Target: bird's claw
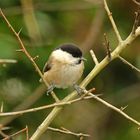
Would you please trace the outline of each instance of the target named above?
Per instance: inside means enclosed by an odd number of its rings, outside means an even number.
[[[80,95],[84,93],[85,89],[80,87],[81,86],[79,86],[75,84],[74,83],[74,88],[77,92],[79,96]]]

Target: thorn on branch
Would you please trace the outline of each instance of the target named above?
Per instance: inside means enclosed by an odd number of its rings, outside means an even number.
[[[125,106],[120,108],[121,111],[123,111],[129,106],[127,105]]]
[[[23,49],[20,49],[16,50],[16,52],[24,52],[24,50]]]
[[[37,60],[35,59],[39,58],[39,55],[35,55],[37,56],[33,57],[33,60]]]
[[[22,29],[22,27],[17,34],[19,37],[20,32],[21,34]]]
[[[135,12],[135,21],[134,21],[134,24],[132,29],[132,34],[135,35],[135,31],[136,31],[136,29],[138,28],[139,25],[139,21],[140,21],[140,5],[139,5],[139,8],[137,12]],[[140,3],[139,3],[140,4]]]
[[[92,93],[96,91],[96,88],[91,88],[93,89],[88,90],[88,92]]]
[[[110,46],[106,33],[104,33],[104,38],[105,42],[104,45],[106,49],[107,55],[109,59],[110,62],[111,60],[111,51]]]

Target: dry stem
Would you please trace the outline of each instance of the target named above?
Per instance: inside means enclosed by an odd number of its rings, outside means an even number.
[[[118,57],[121,52],[131,43],[132,43],[135,38],[140,35],[140,27],[139,27],[135,30],[135,34],[133,36],[132,33],[123,41],[122,40],[118,30],[114,21],[111,13],[109,10],[108,6],[106,2],[106,0],[104,0],[104,3],[105,9],[111,22],[115,33],[119,42],[118,46],[116,48],[111,54],[111,61]],[[56,106],[51,112],[37,129],[35,133],[31,136],[30,140],[35,140],[39,139],[42,134],[47,130],[50,124],[57,115],[62,109],[64,107],[60,106]],[[83,81],[80,86],[82,87],[86,87],[95,76],[104,68],[111,62],[109,61],[108,60],[108,56],[107,56],[97,65],[93,69]],[[102,99],[92,94],[88,93],[90,95],[95,99],[102,103],[106,106],[114,110],[125,117],[126,118],[132,122],[140,126],[140,123],[131,117],[129,116],[120,109],[119,109],[112,105],[108,103]],[[77,94],[76,92],[72,92],[72,93],[62,100],[60,103],[67,102],[73,99],[77,96]],[[4,15],[3,16],[7,23],[10,27],[11,29],[17,37],[18,41],[20,42],[21,48],[24,48],[24,46],[20,38],[13,28],[9,23],[7,19],[6,19]],[[32,62],[36,69],[38,69],[37,65],[36,64],[33,60],[31,56],[30,55],[28,56],[28,52],[24,52],[27,56]],[[40,75],[42,79],[42,72]],[[86,94],[88,91],[85,90]],[[3,15],[2,11],[1,12]]]
[[[92,96],[85,96],[87,97],[82,96],[78,98],[70,101],[64,102],[60,102],[51,104],[38,107],[25,110],[18,111],[12,112],[4,112],[0,113],[1,118],[2,116],[6,116],[19,115],[22,115],[26,113],[33,112],[41,110],[50,108],[54,107],[59,106],[69,105],[78,101],[85,100],[93,98]]]
[[[21,51],[24,52],[28,59],[31,61],[35,68],[38,73],[47,87],[49,86],[49,85],[45,79],[44,78],[42,73],[37,65],[32,57],[28,52],[25,47],[19,35],[19,33],[17,33],[8,20],[0,8],[0,12],[3,18],[7,24],[8,26],[14,34],[16,37],[18,41],[21,48]],[[56,102],[60,101],[59,100],[53,91],[52,93],[51,93]]]
[[[140,73],[140,69],[139,69],[126,60],[122,57],[120,56],[117,57],[121,60],[121,61],[129,66],[133,69]]]
[[[112,14],[109,9],[107,4],[106,0],[102,0],[104,1],[104,7],[107,13],[113,28],[116,35],[119,43],[123,42],[122,41],[122,39],[116,25],[114,20],[112,16]]]
[[[0,64],[13,63],[17,63],[17,60],[13,59],[0,59]]]
[[[56,128],[48,127],[48,131],[49,130],[56,132],[63,133],[64,134],[68,134],[78,137],[90,137],[90,135],[82,133],[76,133],[69,130],[63,127],[61,127],[61,129]]]
[[[114,30],[116,34],[117,38],[119,42],[118,46],[116,48],[111,54],[111,60],[113,60],[118,57],[119,54],[131,43],[132,43],[135,38],[140,35],[140,27],[137,28],[135,32],[135,35],[130,34],[126,39],[127,40],[122,41],[122,40],[117,28],[112,16],[110,12],[107,4],[105,0],[104,1],[104,5],[107,12],[110,20],[112,24]],[[34,133],[30,139],[31,140],[35,140],[39,139],[41,135],[45,132],[50,124],[60,111],[61,111],[63,107],[55,107],[42,123],[37,129],[35,133]],[[83,81],[80,86],[82,87],[86,87],[95,76],[105,67],[111,62],[109,60],[108,62],[108,57],[106,57],[95,67],[94,68]],[[77,95],[77,93],[76,92],[72,92],[71,94],[66,97],[63,101],[68,101],[76,97]],[[133,122],[134,122],[139,125],[139,121],[138,123],[129,119]],[[116,110],[115,110],[115,111],[119,112]],[[122,114],[124,113],[119,113]],[[127,119],[127,116],[126,117]]]
[[[25,128],[13,134],[2,139],[3,140],[9,140],[13,137],[23,132],[29,133],[28,132],[28,127],[26,126]],[[26,140],[28,140],[28,137],[26,137]],[[26,136],[28,136],[27,133]]]

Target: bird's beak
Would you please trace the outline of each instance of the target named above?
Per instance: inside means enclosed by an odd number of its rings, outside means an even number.
[[[81,57],[82,62],[83,61],[87,61],[87,59],[83,57]]]

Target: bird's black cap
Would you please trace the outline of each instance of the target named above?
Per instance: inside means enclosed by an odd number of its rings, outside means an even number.
[[[63,44],[57,48],[55,49],[60,49],[69,53],[74,57],[82,57],[82,51],[74,44]]]

